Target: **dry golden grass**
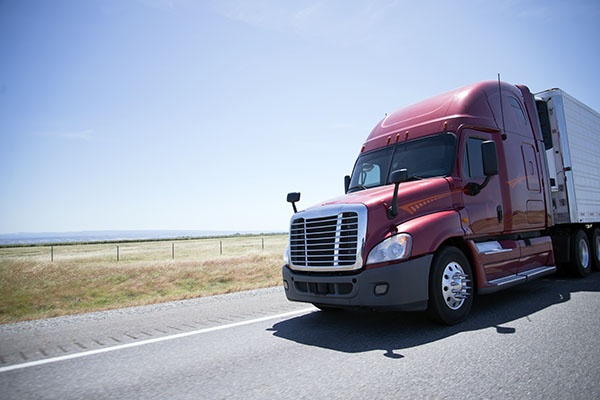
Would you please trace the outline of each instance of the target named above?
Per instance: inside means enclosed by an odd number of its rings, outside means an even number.
[[[54,246],[54,261],[51,261],[51,246],[0,248],[0,323],[5,323],[184,299],[280,285],[281,258],[287,242],[287,235],[269,235],[264,237],[244,236],[179,241],[141,242]],[[171,258],[174,244],[175,258]],[[116,258],[119,245],[119,262]]]

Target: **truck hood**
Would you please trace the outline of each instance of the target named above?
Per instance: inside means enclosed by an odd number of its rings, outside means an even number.
[[[411,233],[410,223],[422,217],[438,213],[443,214],[454,210],[461,205],[462,198],[460,186],[451,178],[437,177],[422,180],[400,183],[398,193],[398,215],[392,219],[388,219],[388,210],[392,202],[394,184],[351,193],[323,202],[304,211],[310,212],[326,206],[339,206],[357,204],[364,205],[367,209],[367,221],[365,243],[365,256],[383,239],[401,231]],[[414,247],[413,255],[425,254],[429,249],[421,247],[429,244],[427,240],[420,240],[421,248]],[[422,228],[428,230],[437,229],[433,224]]]
[[[406,220],[425,214],[441,210],[451,209],[453,204],[451,186],[447,178],[440,177],[401,183],[398,192],[398,201],[399,215],[394,219],[399,222]],[[385,186],[373,188],[351,193],[324,202],[314,207],[329,205],[344,204],[364,204],[369,210],[369,214],[381,209],[386,213],[392,202],[394,185],[387,185]]]

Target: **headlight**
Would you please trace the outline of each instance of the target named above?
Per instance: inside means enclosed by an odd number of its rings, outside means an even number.
[[[404,259],[409,257],[412,249],[412,237],[406,233],[402,233],[390,237],[384,240],[374,247],[369,254],[367,260],[367,264],[373,264],[391,261]]]

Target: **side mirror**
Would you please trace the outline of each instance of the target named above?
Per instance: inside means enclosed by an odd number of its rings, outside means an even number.
[[[394,170],[390,175],[390,180],[394,185],[394,189],[392,201],[392,204],[388,210],[388,218],[392,219],[398,215],[398,190],[400,183],[408,181],[408,173],[406,169]]]
[[[498,164],[498,160],[496,147],[496,143],[492,140],[488,140],[483,142],[481,146],[484,174],[487,178],[498,174],[499,170]]]
[[[349,190],[351,179],[352,178],[348,175],[347,174],[344,178],[344,193],[346,193],[347,194]]]
[[[498,175],[499,171],[499,167],[496,144],[493,140],[483,141],[481,145],[482,162],[485,179],[481,185],[474,182],[468,183],[466,187],[468,195],[474,196],[480,193],[488,184],[492,176]]]
[[[293,203],[292,204],[292,208],[293,206],[294,213],[297,213],[296,202],[298,202],[300,200],[301,194],[298,192],[292,192],[287,194],[287,202]]]
[[[407,169],[399,169],[401,170],[396,170],[391,173],[390,176],[390,181],[395,184],[399,184],[408,180],[408,174]]]

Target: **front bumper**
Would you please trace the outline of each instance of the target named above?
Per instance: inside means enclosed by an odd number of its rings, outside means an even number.
[[[283,265],[282,272],[286,296],[291,301],[304,302],[333,307],[363,307],[375,309],[387,309],[409,311],[422,311],[427,309],[430,265],[433,255],[426,255],[418,258],[381,267],[366,270],[354,275],[337,275],[297,273],[289,269],[287,265]]]

